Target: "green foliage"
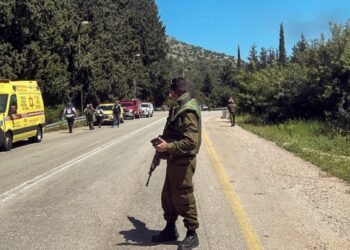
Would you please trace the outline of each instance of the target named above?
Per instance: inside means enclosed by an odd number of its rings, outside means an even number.
[[[249,113],[253,115],[255,120],[268,123],[285,121],[291,119],[321,119],[326,120],[346,130],[350,130],[350,26],[347,22],[345,25],[335,25],[331,26],[332,36],[327,42],[321,34],[320,39],[307,42],[303,35],[294,47],[291,62],[281,63],[281,53],[279,53],[279,63],[276,63],[276,52],[271,47],[268,51],[265,64],[265,49],[261,50],[259,65],[260,69],[256,70],[255,47],[254,44],[250,52],[248,71],[237,71],[230,75],[224,83],[229,86],[238,93],[239,101],[239,110],[244,113]]]
[[[61,121],[63,115],[64,109],[64,105],[60,105],[52,107],[50,106],[46,107],[45,112],[45,118],[46,124],[49,124],[54,123],[60,121]]]
[[[81,88],[83,93],[83,102],[97,103],[114,99],[130,98],[134,96],[134,80],[137,84],[137,98],[149,100],[159,103],[165,100],[164,86],[168,77],[168,63],[166,59],[168,47],[166,42],[165,29],[159,19],[158,10],[154,0],[137,0],[133,1],[117,0],[65,0],[57,1],[27,0],[23,1],[10,0],[0,3],[0,77],[12,79],[34,79],[38,81],[43,91],[45,105],[57,105],[71,100],[80,106],[80,100]]]

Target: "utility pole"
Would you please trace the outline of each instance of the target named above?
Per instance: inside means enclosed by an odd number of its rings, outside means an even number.
[[[90,24],[90,22],[88,21],[83,21],[79,23],[78,30],[77,45],[78,43],[78,73],[80,70],[80,63],[81,47],[80,36],[81,28],[82,26]],[[83,98],[83,83],[80,82],[79,84],[80,88],[81,110],[82,113],[84,109]]]
[[[136,59],[134,58],[139,57],[141,57],[141,54],[137,53],[138,54],[135,54],[133,58],[134,65],[134,69],[135,73],[134,71],[133,86],[133,91],[134,93],[133,92],[134,99],[137,99],[137,85],[135,77],[136,71],[135,63]]]

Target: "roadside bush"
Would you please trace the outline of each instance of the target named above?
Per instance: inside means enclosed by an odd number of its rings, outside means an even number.
[[[64,109],[64,105],[57,105],[59,106],[46,107],[45,110],[45,114],[46,124],[49,124],[57,122],[61,120]]]

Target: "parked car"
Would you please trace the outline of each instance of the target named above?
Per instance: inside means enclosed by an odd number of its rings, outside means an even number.
[[[113,113],[113,108],[115,104],[113,103],[105,103],[98,105],[98,107],[96,108],[100,108],[102,109],[104,114],[103,117],[102,124],[107,123],[112,123],[114,118]],[[121,108],[120,121],[122,124],[124,121],[124,119],[123,108]]]
[[[141,103],[141,116],[148,117],[152,117],[153,115],[154,110],[153,105],[152,103],[148,102],[145,102]]]
[[[124,112],[124,118],[132,118],[130,119],[140,118],[141,105],[141,101],[137,100],[123,100],[121,101],[120,102],[121,106]]]

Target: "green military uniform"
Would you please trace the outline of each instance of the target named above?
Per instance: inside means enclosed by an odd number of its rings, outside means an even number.
[[[162,196],[162,207],[164,211],[164,218],[169,223],[174,223],[180,214],[184,219],[185,227],[190,230],[195,230],[199,225],[197,217],[198,217],[192,179],[196,166],[196,155],[199,150],[201,142],[201,120],[199,107],[195,99],[191,99],[189,93],[184,93],[177,101],[177,105],[170,110],[166,125],[162,136],[168,144],[168,148],[167,152],[171,155],[167,162],[167,166],[165,182],[163,187]]]
[[[235,124],[235,104],[232,100],[231,102],[229,102],[228,106],[229,114],[229,118],[232,126],[236,125]]]

